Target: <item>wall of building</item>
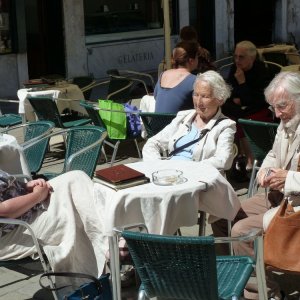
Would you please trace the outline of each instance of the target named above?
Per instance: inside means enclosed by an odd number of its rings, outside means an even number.
[[[0,99],[17,99],[17,90],[21,87],[23,82],[28,79],[27,64],[26,45],[25,30],[24,7],[24,2],[20,1],[16,7],[16,19],[17,23],[15,25],[17,29],[16,36],[18,40],[18,53],[0,55]]]
[[[287,10],[287,18],[288,22],[287,29],[289,41],[293,42],[293,38],[295,38],[296,43],[300,48],[300,4],[299,0],[288,0],[287,3],[288,3]]]
[[[216,22],[215,27],[216,51],[216,59],[222,58],[227,56],[231,54],[234,47],[234,0],[229,0],[223,1],[215,0],[215,18]]]
[[[87,51],[85,43],[84,22],[84,17],[83,0],[63,0],[64,21],[65,33],[66,69],[67,78],[71,78],[75,76],[82,76],[88,74],[87,61]]]
[[[164,56],[164,38],[160,37],[127,41],[126,40],[115,43],[86,44],[86,39],[84,31],[84,21],[83,0],[63,0],[65,36],[66,68],[68,78],[83,75],[92,74],[97,78],[101,78],[106,77],[106,70],[111,68],[124,69],[133,69],[139,71],[144,71],[155,70]],[[28,79],[27,68],[27,60],[26,51],[21,53],[0,55],[0,98],[16,98],[17,90],[22,86],[22,82]],[[295,41],[300,46],[300,2],[297,0],[277,0],[276,5],[276,12],[274,28],[274,42],[291,42]],[[215,19],[216,59],[224,57],[232,52],[235,44],[234,38],[234,0],[219,1],[215,0]],[[180,27],[187,25],[189,18],[189,0],[184,0],[180,2]],[[177,41],[177,36],[172,36],[172,48]]]
[[[274,31],[274,41],[284,41],[292,43],[294,42],[300,47],[300,2],[297,0],[278,0],[276,4],[276,21]]]
[[[0,96],[2,98],[15,98],[17,89],[19,85],[18,74],[17,55],[15,54],[8,54],[6,55],[1,55],[0,58]]]

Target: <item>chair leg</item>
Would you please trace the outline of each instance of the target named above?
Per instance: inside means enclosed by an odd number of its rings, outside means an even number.
[[[106,153],[104,148],[104,144],[101,149],[101,151],[104,156],[106,163],[108,161]]]
[[[145,291],[144,290],[140,290],[138,294],[138,300],[145,300],[146,298]]]
[[[113,146],[114,150],[112,156],[110,164],[111,166],[112,167],[115,161],[116,156],[120,142],[120,140],[118,140],[116,144]]]
[[[136,139],[134,139],[134,140],[138,154],[139,158],[143,158],[142,157],[138,144]]]
[[[268,299],[267,294],[267,290],[265,272],[265,268],[263,256],[263,238],[261,235],[257,240],[255,247],[256,247],[256,276],[258,288],[259,299],[263,300],[267,300]]]
[[[46,273],[50,271],[51,271],[44,258],[41,248],[35,235],[33,231],[29,225],[22,222],[24,224],[20,224],[24,226],[25,226],[30,233],[31,237],[36,248],[37,252],[38,255],[44,271]],[[50,287],[53,289],[55,285],[50,277],[48,277]],[[57,292],[53,290],[52,293],[55,300],[57,300],[58,299],[56,293]]]
[[[228,222],[228,237],[231,237],[231,234],[232,224],[230,220],[226,221]],[[233,252],[233,247],[232,243],[229,243],[229,247],[230,255],[234,255]]]
[[[206,228],[206,212],[202,211],[199,211],[200,216],[199,217],[198,221],[199,225],[199,236],[205,236]]]
[[[254,189],[255,174],[256,175],[258,161],[256,160],[254,160],[253,166],[250,179],[248,191],[247,197],[250,198],[252,195],[253,197]]]

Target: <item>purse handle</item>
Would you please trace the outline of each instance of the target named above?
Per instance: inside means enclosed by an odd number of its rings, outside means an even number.
[[[174,149],[174,150],[170,152],[168,156],[170,157],[184,149],[198,142],[199,141],[213,128],[220,122],[229,118],[219,118],[221,119],[217,119],[214,124],[211,128],[211,129],[203,129],[200,134],[200,136],[196,139],[189,142],[179,147]]]
[[[95,283],[99,294],[103,292],[103,287],[99,280],[95,277],[94,276],[82,273],[70,272],[47,272],[45,273],[44,273],[40,276],[39,283],[42,288],[52,291],[56,291],[64,288],[69,286],[71,285],[67,285],[65,286],[52,288],[48,286],[45,286],[41,281],[43,277],[56,276],[68,277],[77,278],[84,278],[89,279]]]

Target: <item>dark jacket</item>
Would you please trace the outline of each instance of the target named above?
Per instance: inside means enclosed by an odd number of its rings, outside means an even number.
[[[268,85],[272,78],[271,74],[262,61],[256,60],[253,65],[251,69],[245,72],[245,76],[246,80],[244,84],[238,84],[237,80],[235,79],[234,75],[236,71],[236,64],[232,65],[227,81],[232,87],[232,93],[230,99],[227,100],[222,109],[224,114],[230,116],[234,118],[241,118],[255,113],[269,106],[265,99],[264,94],[264,90]],[[232,100],[234,98],[240,98],[241,102],[241,106],[235,104]]]

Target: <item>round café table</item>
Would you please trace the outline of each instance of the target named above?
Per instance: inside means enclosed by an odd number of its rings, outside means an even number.
[[[232,221],[240,207],[240,202],[234,190],[228,181],[221,175],[219,171],[207,163],[199,162],[175,160],[156,160],[154,161],[144,161],[128,164],[126,165],[132,168],[143,173],[150,178],[151,182],[146,184],[136,186],[116,191],[113,189],[95,181],[95,195],[101,218],[104,222],[104,235],[108,236],[112,234],[112,227],[126,225],[132,223],[145,223],[151,233],[162,234],[174,234],[179,227],[186,226],[192,226],[197,224],[199,210],[204,211],[215,218],[224,218]],[[179,184],[168,186],[162,186],[154,184],[152,180],[152,173],[156,171],[166,169],[176,169],[182,171],[185,181]]]

